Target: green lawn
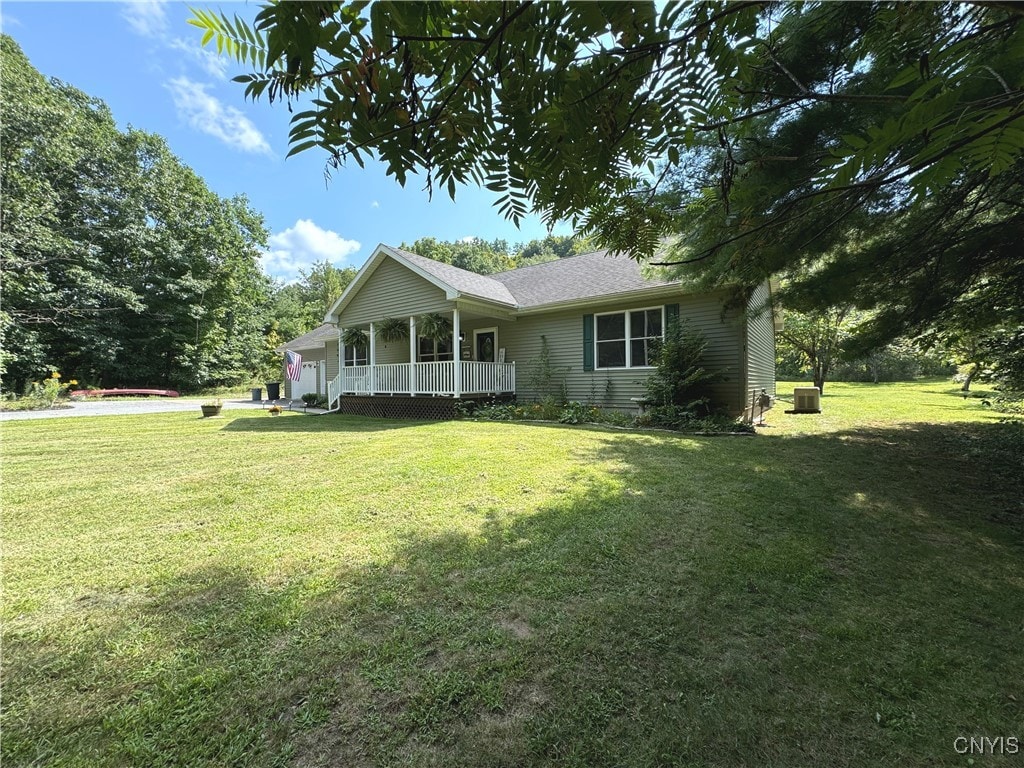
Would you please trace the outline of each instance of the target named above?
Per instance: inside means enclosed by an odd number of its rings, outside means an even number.
[[[957,735],[1020,736],[1024,754],[1024,539],[1020,445],[977,398],[963,400],[946,382],[898,385],[829,385],[822,416],[787,416],[777,409],[756,437],[701,437],[528,423],[420,423],[239,411],[208,421],[189,413],[16,422],[3,424],[4,626],[2,755],[4,766],[523,766],[759,766],[968,765],[952,746]],[[974,757],[978,765],[1020,765],[1019,755]]]

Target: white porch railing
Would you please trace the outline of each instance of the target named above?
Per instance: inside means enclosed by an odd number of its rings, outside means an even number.
[[[341,392],[347,394],[370,394],[370,372],[371,366],[367,365],[359,366],[347,366],[342,369],[340,374],[341,378]]]
[[[501,394],[511,394],[515,392],[515,363],[497,363],[470,361],[443,361],[439,362],[401,363],[378,365],[346,366],[341,370],[338,392],[346,394],[422,395],[455,396],[455,364],[460,365],[461,382],[460,395]],[[410,390],[410,368],[414,368],[415,393]],[[332,391],[333,382],[329,387],[329,396]]]
[[[328,406],[329,408],[333,406],[336,400],[340,397],[341,391],[341,375],[339,374],[330,381],[327,386]]]
[[[514,363],[497,363],[470,361],[461,361],[461,379],[463,394],[502,394],[515,392],[515,370]]]
[[[452,361],[440,361],[436,362],[415,363],[415,377],[417,394],[440,395],[454,395],[454,365]],[[403,365],[408,368],[408,363]]]

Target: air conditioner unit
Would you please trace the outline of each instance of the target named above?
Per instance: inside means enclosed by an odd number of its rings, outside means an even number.
[[[794,390],[794,413],[821,413],[820,396],[820,391],[818,387],[796,387]]]

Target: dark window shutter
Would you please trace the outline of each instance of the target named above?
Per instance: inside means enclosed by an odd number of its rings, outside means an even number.
[[[665,322],[666,328],[678,323],[679,322],[680,306],[679,304],[670,304],[665,306]]]
[[[594,314],[583,315],[583,371],[594,371]]]

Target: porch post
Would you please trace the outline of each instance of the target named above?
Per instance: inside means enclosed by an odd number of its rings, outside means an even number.
[[[374,396],[376,388],[375,372],[376,360],[376,352],[375,331],[373,321],[369,326],[369,350],[370,362],[369,389],[369,394]]]
[[[337,395],[340,402],[340,394],[342,390],[343,384],[344,350],[344,346],[342,338],[343,334],[343,330],[339,321],[338,328],[338,379],[337,377],[338,384]]]
[[[459,340],[460,332],[460,320],[459,311],[456,306],[453,310],[453,338],[454,390],[453,394],[456,399],[461,398],[461,345]]]
[[[415,368],[417,343],[416,334],[416,323],[415,316],[409,316],[409,378],[410,396],[415,396],[416,392],[416,366]]]

